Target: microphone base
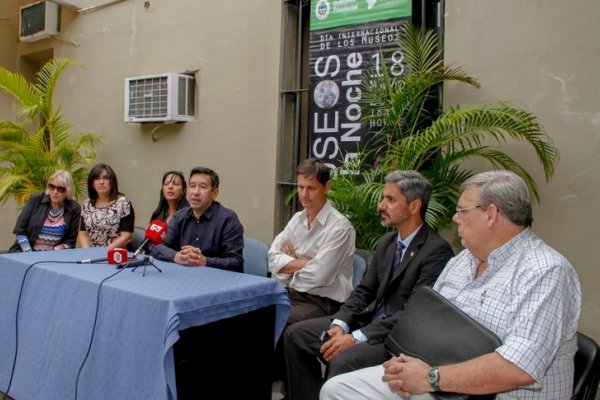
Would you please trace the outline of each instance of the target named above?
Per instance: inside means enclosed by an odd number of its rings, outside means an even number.
[[[138,267],[144,267],[144,271],[143,276],[145,276],[146,272],[146,267],[149,265],[155,268],[158,272],[162,273],[162,270],[155,265],[152,261],[155,260],[151,257],[146,256],[141,259],[134,259],[125,263],[118,264],[116,268],[118,270],[120,269],[131,268],[133,273]]]

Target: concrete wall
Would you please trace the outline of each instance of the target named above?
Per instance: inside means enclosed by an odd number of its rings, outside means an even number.
[[[61,38],[15,44],[20,58],[33,58],[44,49],[51,48],[55,57],[68,57],[81,61],[83,67],[70,67],[63,73],[57,86],[55,102],[62,105],[64,119],[74,124],[74,131],[95,133],[103,136],[103,145],[97,148],[97,161],[108,162],[115,170],[119,179],[119,188],[131,199],[136,211],[136,225],[146,226],[152,211],[157,204],[163,172],[171,169],[183,171],[187,177],[191,168],[199,165],[213,168],[220,176],[222,184],[219,200],[226,206],[236,210],[248,235],[269,241],[273,238],[273,222],[279,85],[281,4],[270,0],[247,1],[239,0],[219,2],[151,0],[146,8],[144,0],[129,0],[82,13],[63,8]],[[170,72],[188,72],[195,71],[197,82],[197,120],[183,124],[161,126],[124,123],[124,79],[128,77]],[[16,41],[16,30],[12,36],[2,36],[1,42]],[[0,242],[7,243],[6,229]],[[159,140],[152,141],[151,131],[156,128],[154,137]]]
[[[19,0],[5,0],[0,2],[0,65],[12,71],[16,71],[17,67],[17,59],[15,56],[17,49],[17,44],[16,35],[18,35],[19,23],[18,25]],[[8,200],[3,206],[0,206],[0,226],[4,227],[0,231],[0,250],[6,250],[14,241],[14,236],[12,233],[16,217],[14,210],[16,206],[12,200]],[[16,108],[14,103],[9,96],[0,93],[0,120],[14,120]],[[7,39],[12,38],[12,40]]]
[[[598,66],[600,62],[600,37],[597,33],[597,25],[600,18],[600,3],[596,0],[563,1],[555,0],[506,0],[502,1],[482,0],[449,0],[446,5],[445,26],[445,60],[462,66],[469,74],[479,79],[482,86],[480,90],[448,85],[445,89],[445,105],[483,100],[506,100],[537,115],[562,155],[550,183],[544,183],[543,174],[535,159],[524,145],[511,143],[506,145],[507,151],[524,164],[540,184],[541,203],[534,208],[534,231],[569,259],[576,269],[581,281],[584,298],[580,330],[600,341],[600,249],[598,235],[600,223],[600,188],[598,184],[600,172],[600,78]]]

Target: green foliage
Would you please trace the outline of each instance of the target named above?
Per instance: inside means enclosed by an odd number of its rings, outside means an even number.
[[[373,73],[366,79],[363,90],[362,107],[366,123],[379,118],[383,123],[380,129],[372,133],[371,150],[362,150],[357,158],[346,163],[334,174],[330,196],[336,207],[347,215],[355,227],[357,235],[356,246],[360,248],[373,249],[378,239],[386,230],[380,223],[377,205],[381,199],[385,174],[393,170],[418,170],[433,183],[433,191],[426,218],[431,226],[438,229],[450,226],[459,195],[458,188],[463,181],[477,172],[464,168],[464,160],[476,158],[486,160],[492,168],[512,170],[525,179],[535,201],[539,201],[539,192],[535,180],[517,161],[500,149],[507,140],[521,141],[531,145],[548,181],[554,172],[554,166],[559,157],[558,151],[534,115],[504,103],[486,103],[454,106],[447,111],[431,110],[430,104],[437,99],[440,84],[450,81],[460,82],[479,88],[479,83],[460,69],[444,65],[436,31],[422,31],[408,24],[398,43],[404,58],[404,75],[391,76],[384,67],[380,76]],[[343,173],[351,170],[358,173]],[[375,159],[375,163],[367,161]]]
[[[55,58],[44,65],[37,75],[35,83],[30,83],[23,76],[0,67],[0,89],[14,98],[18,104],[17,113],[21,122],[0,121],[0,203],[5,203],[8,198],[13,197],[20,203],[25,203],[31,194],[36,191],[44,190],[49,177],[60,168],[72,173],[75,185],[75,198],[80,196],[86,191],[87,167],[96,158],[93,148],[102,142],[98,136],[91,134],[71,134],[71,125],[61,119],[60,108],[54,110],[52,103],[55,85],[62,71],[75,62],[65,58]]]

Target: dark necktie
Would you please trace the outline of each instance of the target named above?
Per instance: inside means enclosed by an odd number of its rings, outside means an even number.
[[[399,271],[402,257],[403,250],[405,247],[403,243],[398,239],[394,255],[392,267],[392,272],[394,276],[398,271]],[[373,316],[372,320],[374,321],[385,317],[385,301],[381,301],[376,310]]]
[[[393,273],[395,274],[399,271],[402,258],[403,251],[405,247],[403,243],[399,241],[398,240],[396,249],[394,254],[393,265]]]

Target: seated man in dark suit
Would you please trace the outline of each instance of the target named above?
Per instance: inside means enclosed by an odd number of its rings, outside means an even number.
[[[449,244],[423,221],[431,193],[431,183],[416,171],[396,171],[387,175],[382,200],[379,206],[382,224],[396,228],[397,232],[386,233],[380,240],[363,279],[338,312],[332,316],[301,321],[290,326],[284,333],[284,343],[288,382],[287,389],[291,399],[316,400],[323,382],[319,358],[328,363],[328,377],[370,366],[380,364],[389,358],[383,342],[397,320],[397,313],[403,309],[410,295],[417,286],[433,284],[453,253]],[[329,339],[325,338],[323,345],[319,336],[325,331]]]

